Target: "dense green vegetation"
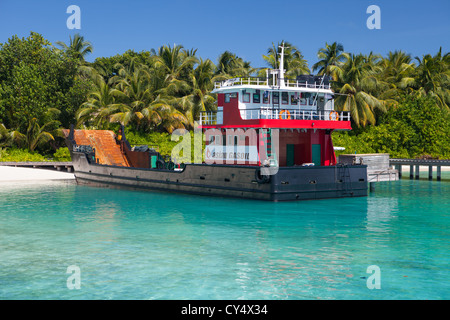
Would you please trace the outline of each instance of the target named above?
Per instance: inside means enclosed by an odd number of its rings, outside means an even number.
[[[338,153],[389,153],[392,157],[407,158],[415,158],[424,157],[450,159],[450,113],[446,110],[440,109],[433,98],[427,97],[402,96],[399,100],[398,105],[391,107],[386,113],[379,117],[379,121],[378,125],[349,132],[337,132],[333,133],[333,142],[335,146],[344,146],[346,150]]]
[[[199,57],[195,49],[185,49],[182,45],[168,46],[141,52],[130,51],[110,57],[102,57],[89,64],[84,58],[94,50],[92,44],[79,35],[70,38],[68,44],[57,42],[54,46],[41,35],[33,32],[26,38],[11,37],[6,43],[0,44],[0,137],[1,157],[3,161],[15,153],[42,154],[44,159],[67,159],[67,151],[56,151],[64,145],[60,128],[68,128],[72,122],[79,128],[117,129],[122,124],[126,126],[129,140],[134,144],[158,144],[162,153],[168,154],[176,142],[170,140],[170,134],[177,128],[193,129],[201,111],[215,110],[216,96],[211,93],[215,81],[244,76],[265,76],[266,68],[278,68],[279,43],[272,43],[263,57],[266,66],[256,67],[236,54],[226,51],[217,58],[217,62]],[[318,50],[318,61],[310,67],[298,47],[287,42],[288,48],[285,53],[286,76],[293,79],[298,75],[314,72],[331,76],[333,89],[336,93],[336,110],[351,111],[353,132],[333,132],[335,146],[347,147],[345,152],[388,152],[394,157],[412,157],[429,156],[437,158],[450,158],[449,94],[450,84],[450,55],[439,49],[437,53],[414,58],[401,51],[390,52],[386,57],[372,53],[368,55],[345,52],[343,45],[338,43],[328,44]]]

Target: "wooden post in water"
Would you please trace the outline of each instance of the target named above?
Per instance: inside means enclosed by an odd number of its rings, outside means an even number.
[[[396,165],[396,168],[398,172],[398,176],[400,180],[402,176],[402,165]]]
[[[437,181],[441,181],[441,166],[437,166]]]
[[[431,180],[433,179],[433,165],[432,167],[430,164],[429,169],[428,179]]]
[[[412,165],[410,165],[410,179],[413,179],[414,177],[414,166]]]
[[[415,179],[419,179],[420,173],[420,166],[418,165],[414,166],[416,167],[415,170]]]

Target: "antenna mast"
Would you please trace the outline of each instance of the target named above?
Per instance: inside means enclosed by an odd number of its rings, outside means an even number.
[[[279,87],[285,87],[284,74],[285,71],[284,66],[284,51],[285,47],[284,46],[284,41],[279,48],[281,48],[280,58],[279,73]]]

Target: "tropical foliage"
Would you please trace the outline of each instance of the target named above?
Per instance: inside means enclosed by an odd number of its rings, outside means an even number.
[[[94,47],[80,35],[71,36],[68,43],[57,42],[55,47],[39,34],[32,32],[29,37],[20,39],[16,35],[0,46],[0,146],[39,151],[52,157],[63,142],[58,133],[58,128],[67,128],[73,123],[79,128],[117,129],[121,125],[125,125],[130,136],[138,142],[160,142],[167,150],[173,144],[166,139],[177,128],[193,129],[202,111],[215,111],[214,82],[237,77],[259,76],[266,77],[267,68],[279,68],[280,46],[285,45],[284,65],[288,79],[313,72],[331,77],[336,109],[351,112],[354,131],[350,133],[334,133],[337,144],[367,152],[372,151],[385,152],[412,157],[427,153],[437,157],[450,157],[446,148],[450,143],[447,123],[450,103],[450,55],[439,49],[435,55],[429,54],[414,58],[402,51],[393,51],[384,56],[373,53],[347,53],[341,43],[327,43],[318,50],[317,61],[310,67],[298,47],[286,41],[273,42],[262,56],[265,66],[253,66],[233,52],[225,51],[214,60],[199,57],[196,49],[187,49],[180,45],[165,45],[148,51],[136,52],[130,50],[112,57],[99,57],[92,63],[85,60]],[[426,121],[430,121],[425,130],[423,125]]]
[[[341,146],[346,148],[342,153],[389,153],[391,157],[408,158],[415,158],[423,156],[450,159],[450,113],[440,108],[432,97],[422,97],[410,95],[405,95],[400,98],[398,106],[391,109],[381,117],[377,126],[372,126],[361,132],[337,132],[333,133],[333,142],[335,146]]]
[[[330,75],[331,73],[330,68],[333,66],[341,67],[345,61],[349,59],[349,55],[344,52],[344,48],[342,44],[336,42],[330,45],[326,43],[324,48],[319,49],[318,53],[318,57],[319,61],[313,65],[312,70],[317,72],[318,75]]]
[[[284,69],[286,70],[285,77],[295,79],[297,76],[310,73],[310,68],[309,70],[308,64],[299,50],[289,42],[282,41],[276,45],[272,42],[272,47],[269,47],[267,51],[267,55],[263,55],[263,58],[271,69],[279,69],[279,64],[281,52],[281,48],[282,44],[285,48],[284,53]]]
[[[83,36],[76,34],[73,39],[70,35],[70,41],[69,45],[67,45],[63,42],[62,41],[58,41],[55,43],[63,49],[66,53],[67,54],[72,56],[77,59],[81,62],[84,62],[86,55],[87,55],[93,52],[93,48],[92,44],[88,41],[85,41]]]

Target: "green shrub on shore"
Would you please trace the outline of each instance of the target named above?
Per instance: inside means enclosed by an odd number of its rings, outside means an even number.
[[[450,159],[450,112],[446,110],[440,109],[433,99],[428,97],[420,97],[404,96],[398,105],[380,118],[380,123],[376,126],[371,126],[366,128],[359,132],[333,132],[333,145],[339,147],[346,147],[345,151],[336,152],[336,155],[342,154],[365,153],[389,153],[392,158],[413,158],[428,157],[440,159]]]
[[[53,159],[54,161],[63,162],[70,162],[71,160],[71,158],[69,150],[67,147],[60,147],[53,155]]]
[[[167,133],[163,132],[142,133],[134,132],[126,132],[126,137],[131,145],[149,145],[147,146],[155,145],[159,147],[159,152],[163,155],[170,155],[173,148],[178,142],[174,141],[171,141],[171,135]]]
[[[36,152],[31,152],[25,149],[20,149],[10,148],[8,149],[3,149],[0,153],[0,161],[3,162],[37,162],[50,161],[42,155]]]

